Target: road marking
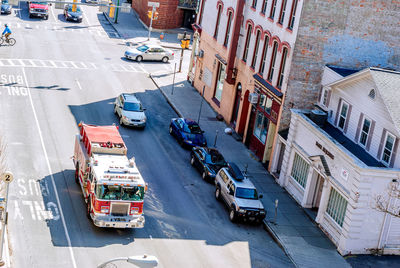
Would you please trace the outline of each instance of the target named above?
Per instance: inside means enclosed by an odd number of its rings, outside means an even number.
[[[36,65],[32,60],[28,60],[33,67],[36,67]]]
[[[77,84],[79,89],[82,90],[82,88],[80,83],[76,78],[76,82]]]
[[[65,220],[64,215],[58,193],[53,175],[53,172],[51,168],[47,152],[45,146],[39,122],[33,102],[28,82],[24,68],[22,68],[22,72],[24,77],[26,86],[28,91],[28,94],[31,106],[33,113],[42,147],[46,161],[46,162],[51,179],[52,184],[57,202],[65,234],[67,241],[71,259],[72,259],[72,263],[74,268],[78,268],[77,267],[74,255],[70,238]]]
[[[53,8],[50,8],[52,16],[53,16],[55,22],[56,20],[57,22],[57,19],[54,13],[54,12]]]
[[[141,63],[138,63],[139,68],[143,71],[143,72],[148,73],[144,68]]]
[[[18,7],[19,11],[18,9],[18,14],[21,20],[22,20],[22,16],[21,12],[22,14],[21,9],[21,1],[18,2]]]
[[[85,63],[81,62],[80,63],[86,70],[88,68]]]

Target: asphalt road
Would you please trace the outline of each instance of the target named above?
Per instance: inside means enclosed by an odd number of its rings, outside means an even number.
[[[283,252],[260,226],[230,223],[226,209],[214,199],[214,185],[201,180],[200,175],[189,165],[189,152],[179,147],[176,142],[168,133],[169,120],[176,115],[145,73],[161,68],[171,68],[172,64],[154,63],[140,64],[122,59],[124,44],[95,8],[83,7],[86,16],[80,25],[63,21],[62,11],[52,8],[48,21],[29,19],[26,4],[21,4],[21,10],[11,15],[2,17],[1,21],[9,23],[17,41],[14,47],[0,46],[0,132],[7,146],[8,167],[14,174],[15,180],[11,185],[9,201],[9,243],[12,267],[96,267],[99,263],[115,257],[148,254],[157,256],[160,262],[159,267],[287,267],[292,265]],[[114,98],[121,92],[134,92],[147,109],[148,124],[145,130],[120,128],[121,134],[127,144],[129,157],[134,156],[144,179],[150,184],[145,200],[146,228],[133,230],[96,228],[86,217],[84,201],[79,187],[74,182],[72,161],[74,137],[78,130],[77,125],[80,121],[92,124],[118,124],[118,120],[112,111]],[[118,267],[133,267],[123,263],[118,263]]]

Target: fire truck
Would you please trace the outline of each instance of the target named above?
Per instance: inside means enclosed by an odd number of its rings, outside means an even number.
[[[87,204],[87,216],[94,221],[94,225],[100,227],[127,228],[143,228],[145,221],[143,214],[143,200],[147,185],[144,181],[135,163],[134,158],[128,159],[126,146],[118,131],[118,127],[114,125],[108,126],[98,126],[85,124],[81,122],[79,125],[80,133],[76,135],[73,160],[76,169],[75,174],[75,180],[80,185],[85,200]]]

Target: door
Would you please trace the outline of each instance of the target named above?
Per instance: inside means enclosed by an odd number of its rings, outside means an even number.
[[[249,107],[249,103],[248,99],[249,95],[249,90],[247,90],[244,96],[240,118],[238,131],[238,134],[243,136],[245,130],[246,122],[248,114]],[[249,125],[250,127],[250,124]]]
[[[314,208],[318,209],[320,204],[322,193],[324,181],[323,177],[321,177],[318,173],[317,181],[315,187],[313,199],[312,208]]]
[[[238,113],[240,105],[240,103],[242,88],[241,83],[238,83],[237,87],[235,100],[234,105],[234,106],[231,123],[234,129],[236,129],[236,125],[237,121]]]
[[[280,174],[281,170],[282,162],[283,162],[283,158],[285,151],[285,145],[284,143],[280,143],[280,149],[278,159],[276,170],[276,173],[279,174]]]
[[[252,135],[255,121],[255,117],[256,109],[253,105],[251,108],[251,112],[249,121],[249,125],[246,137],[245,145],[248,146],[249,146],[251,137]]]

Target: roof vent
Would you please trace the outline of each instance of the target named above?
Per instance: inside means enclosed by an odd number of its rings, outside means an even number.
[[[368,95],[371,99],[375,99],[376,93],[375,95],[375,90],[373,89],[371,89]]]
[[[326,121],[327,121],[328,114],[325,112],[321,110],[315,109],[316,110],[312,110],[310,114],[310,119],[319,126],[322,127],[324,126]]]

